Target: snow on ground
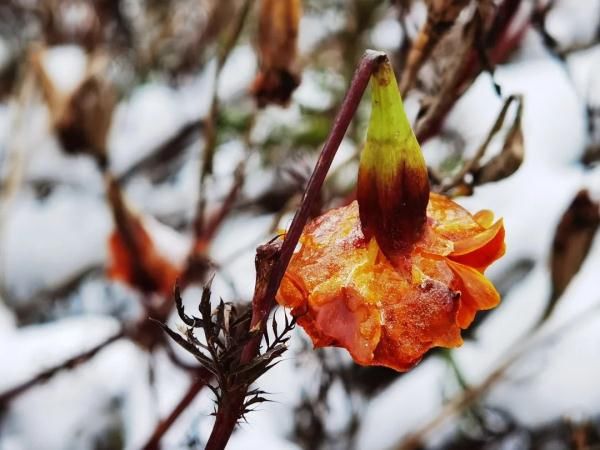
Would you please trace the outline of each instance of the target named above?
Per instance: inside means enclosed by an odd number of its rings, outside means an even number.
[[[587,186],[600,199],[600,169],[584,170],[577,162],[586,144],[585,106],[582,97],[600,98],[598,78],[600,55],[597,48],[570,56],[566,67],[537,48],[497,70],[496,79],[505,94],[523,94],[526,159],[520,170],[507,180],[478,188],[475,195],[460,202],[471,210],[490,208],[506,221],[507,255],[489,273],[498,279],[514,262],[526,256],[535,259],[534,269],[503,299],[503,304],[479,329],[476,340],[453,352],[468,381],[480,382],[518,338],[524,335],[541,312],[549,293],[548,250],[556,223],[578,190]],[[129,341],[118,341],[98,354],[89,364],[64,373],[18,399],[10,409],[0,434],[0,447],[12,450],[31,448],[88,448],[92,435],[103,430],[115,399],[122,396],[122,404],[116,408],[125,426],[125,447],[140,448],[158,419],[168,413],[187,387],[187,377],[172,367],[161,352],[152,360]],[[106,259],[106,238],[113,225],[104,203],[102,181],[90,159],[65,157],[48,137],[47,112],[42,107],[30,116],[26,180],[48,177],[65,181],[42,201],[28,188],[18,192],[0,243],[1,274],[17,297],[29,297],[37,290],[60,283],[85,265],[103,265]],[[556,418],[557,414],[597,414],[600,395],[593,382],[600,377],[598,319],[592,316],[539,349],[492,391],[488,401],[513,413],[522,422],[533,425]],[[214,85],[214,60],[197,76],[176,89],[155,80],[141,86],[117,107],[109,142],[112,169],[121,174],[185,123],[205,117]],[[13,315],[0,305],[0,391],[96,343],[117,329],[116,319],[90,316],[106,294],[106,287],[96,280],[79,290],[82,316],[16,330]],[[366,404],[357,447],[370,450],[388,448],[434,415],[448,394],[450,371],[442,359],[430,358]],[[231,449],[296,449],[284,439],[290,431],[293,405],[315,377],[310,368],[294,358],[295,348],[259,382],[275,402],[263,404],[232,437]],[[225,268],[214,280],[215,297],[249,299],[254,285],[254,247],[267,238],[275,217],[246,212],[229,217],[211,245],[211,256]],[[190,147],[188,159],[174,179],[157,185],[142,177],[132,179],[125,189],[131,203],[144,213],[159,216],[190,211],[197,200],[198,150]],[[472,152],[485,137],[501,105],[486,74],[481,76],[452,112],[445,126],[463,134]],[[600,243],[597,239],[583,268],[574,279],[544,332],[548,334],[600,301],[596,284],[600,255]],[[323,93],[318,75],[308,72],[289,109],[269,108],[260,115],[251,140],[260,143],[274,127],[300,120],[300,107],[327,108],[333,99]],[[164,438],[165,448],[177,448],[188,433],[207,438],[211,428],[212,395],[204,391]],[[237,47],[224,68],[218,91],[223,100],[246,89],[256,69],[256,58],[248,45]],[[222,143],[215,159],[216,180],[210,185],[211,199],[220,200],[231,185],[233,167],[246,156],[240,140]],[[63,89],[72,88],[83,65],[77,48],[63,47],[49,54],[47,64]],[[303,54],[344,23],[343,14],[303,17],[300,33]],[[556,13],[551,16],[550,31],[567,44],[586,40],[589,18]],[[190,240],[148,218],[152,234],[175,261],[183,260]],[[257,157],[248,158],[248,185],[243,189],[250,197],[260,192],[275,176],[261,168]],[[401,31],[387,18],[371,32],[373,43],[392,48]],[[11,113],[4,107],[0,113],[0,152],[5,151]],[[334,390],[330,400],[340,424],[345,420],[340,391]],[[354,153],[355,147],[347,142],[335,162],[338,167]],[[184,293],[186,304],[195,305],[200,294],[197,288]],[[153,393],[148,382],[150,364],[154,369],[157,389]],[[558,1],[563,10],[579,0]],[[587,16],[600,2],[588,0]],[[339,176],[352,177],[352,165]],[[99,423],[90,428],[91,417]],[[281,222],[289,223],[289,214]]]
[[[572,46],[590,41],[597,32],[597,19],[600,15],[600,0],[561,0],[556,3],[548,17],[547,25],[549,33],[557,40],[564,45],[568,46]]]
[[[109,231],[112,227],[110,214],[101,197],[67,187],[58,187],[48,198],[42,201],[35,198],[32,190],[22,191],[15,200],[13,206],[4,226],[0,258],[1,275],[7,286],[17,298],[28,298],[41,289],[57,285],[70,278],[83,268],[102,264],[106,257],[106,241]]]
[[[84,78],[88,59],[85,52],[81,47],[74,45],[62,45],[49,48],[43,55],[42,63],[47,73],[55,87],[63,93],[68,93],[74,91]]]
[[[129,99],[118,106],[114,115],[109,141],[111,168],[118,174],[130,167],[133,163],[141,159],[156,147],[157,143],[163,142],[176,132],[183,123],[187,121],[186,109],[180,108],[175,89],[155,82],[142,85],[136,89]]]
[[[72,448],[82,448],[88,445],[90,436],[101,431],[104,412],[110,405],[110,400],[126,392],[131,373],[136,370],[139,352],[129,343],[119,341],[98,354],[89,364],[57,375],[45,385],[21,396],[13,402],[9,415],[2,425],[2,448],[14,450],[37,448],[51,449]],[[114,319],[105,316],[66,319],[53,323],[22,328],[3,335],[0,341],[0,365],[3,369],[0,381],[0,389],[4,390],[77,353],[96,344],[118,330],[120,324]]]

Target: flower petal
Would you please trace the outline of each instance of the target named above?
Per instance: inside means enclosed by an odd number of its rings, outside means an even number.
[[[449,258],[464,265],[470,266],[482,272],[495,261],[504,255],[505,251],[505,230],[501,219],[490,228],[470,238],[468,238],[455,244],[455,249],[449,256]]]
[[[494,218],[494,214],[492,211],[488,210],[483,210],[479,211],[473,215],[474,220],[483,227],[485,228],[489,228],[492,226]]]
[[[500,300],[499,294],[493,285],[482,273],[475,269],[451,260],[447,260],[449,266],[456,275],[460,284],[459,288],[461,293],[460,305],[457,316],[457,323],[463,329],[468,327],[475,317],[475,313],[479,310],[485,310],[493,308],[499,304]]]
[[[450,199],[444,196],[435,193],[431,193],[429,203],[427,209],[427,215],[433,229],[445,238],[454,241],[459,241],[479,232],[484,229],[468,211]]]
[[[504,241],[504,232],[503,221],[501,219],[490,227],[478,233],[460,240],[454,241],[454,247],[451,256],[457,256],[466,255],[475,251],[483,248],[492,241],[496,240],[502,242]],[[498,245],[493,246],[497,247]]]
[[[407,370],[416,364],[429,349],[436,346],[455,347],[462,344],[460,331],[471,323],[477,311],[494,307],[499,303],[499,294],[480,271],[503,252],[504,229],[500,221],[486,229],[492,214],[485,212],[473,216],[452,201],[432,195],[435,212],[421,238],[410,252],[403,254],[393,263],[384,255],[375,237],[368,240],[363,236],[357,203],[331,211],[313,221],[305,228],[300,247],[293,256],[277,296],[277,301],[284,306],[288,306],[317,347],[332,345],[346,348],[358,364],[387,366],[398,370]]]
[[[418,285],[412,285],[401,293],[397,293],[393,300],[385,303],[382,309],[383,319],[383,333],[375,354],[374,364],[383,365],[399,370],[406,370],[415,365],[429,349],[437,346],[448,347],[461,346],[460,328],[456,325],[456,316],[459,306],[458,295],[442,283],[431,279]]]
[[[332,345],[339,346],[347,349],[358,364],[372,364],[374,350],[379,342],[381,331],[380,315],[375,306],[365,301],[359,293],[348,287],[337,287],[334,292],[315,292],[312,296],[321,296],[320,300],[312,299],[308,302],[312,307],[314,322],[321,335],[330,338]]]

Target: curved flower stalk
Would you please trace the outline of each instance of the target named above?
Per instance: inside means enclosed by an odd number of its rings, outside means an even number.
[[[348,206],[332,210],[307,225],[300,240],[300,247],[293,256],[278,292],[277,302],[291,308],[299,323],[311,337],[316,347],[337,346],[346,348],[358,364],[381,365],[403,371],[413,367],[431,347],[454,347],[462,345],[461,330],[469,326],[477,311],[495,307],[500,301],[498,292],[483,274],[484,270],[505,253],[503,220],[494,222],[492,212],[485,210],[473,215],[446,197],[430,192],[425,162],[404,110],[393,72],[388,62],[383,62],[372,76],[372,112],[358,175],[357,200]]]

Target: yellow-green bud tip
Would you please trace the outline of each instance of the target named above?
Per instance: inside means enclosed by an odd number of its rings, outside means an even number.
[[[389,61],[385,59],[371,77],[372,99],[372,109],[367,134],[367,139],[361,156],[358,180],[357,196],[363,232],[367,238],[375,237],[384,254],[390,259],[409,248],[419,238],[426,220],[426,209],[429,198],[429,184],[426,165],[421,151],[405,112],[394,73]]]

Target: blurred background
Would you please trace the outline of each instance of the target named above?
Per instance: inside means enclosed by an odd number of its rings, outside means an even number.
[[[198,308],[202,285],[212,277],[213,300],[249,302],[254,288],[254,249],[287,227],[361,55],[369,47],[387,52],[394,64],[407,109],[429,165],[432,189],[453,196],[471,211],[488,208],[505,220],[507,253],[488,273],[504,298],[500,308],[479,316],[459,350],[431,352],[415,369],[403,375],[388,369],[356,366],[343,349],[313,350],[303,330],[295,329],[283,360],[256,383],[271,402],[260,403],[232,435],[230,449],[600,449],[600,239],[594,239],[600,220],[600,0],[176,0],[3,0],[0,4],[0,450],[48,449],[203,448],[213,424],[214,394],[201,382],[196,360],[176,347],[149,317],[181,327],[170,292],[179,278],[186,308]],[[351,201],[370,107],[368,91],[330,170],[318,207],[323,210]]]

